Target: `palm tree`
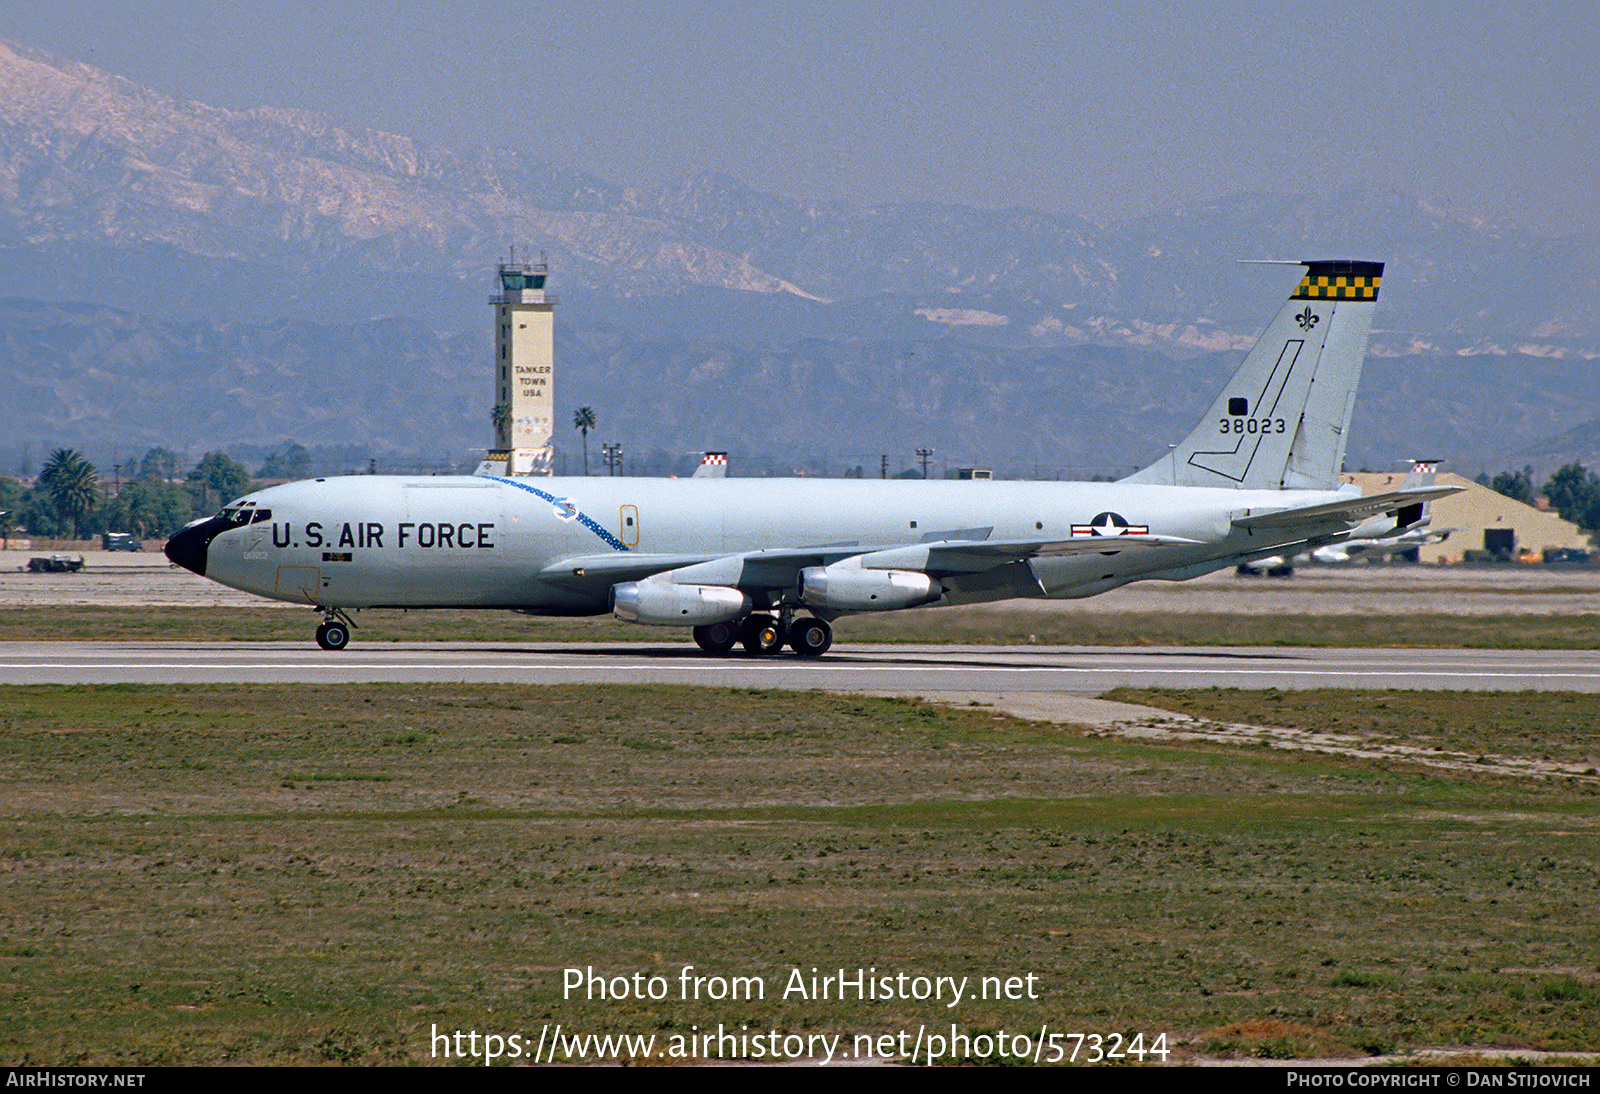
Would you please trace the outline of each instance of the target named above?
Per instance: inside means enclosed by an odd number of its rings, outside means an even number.
[[[585,478],[589,475],[589,469],[587,453],[587,432],[596,427],[596,417],[592,409],[586,405],[575,410],[573,422],[574,427],[580,430],[583,439],[584,471]]]
[[[78,524],[81,517],[88,512],[96,499],[97,471],[81,454],[73,450],[59,449],[53,453],[39,477],[39,483],[44,487],[59,515],[70,521],[74,539],[78,538]]]
[[[510,404],[502,402],[494,407],[491,416],[496,435],[496,447],[510,447],[510,429],[512,421],[512,412]]]

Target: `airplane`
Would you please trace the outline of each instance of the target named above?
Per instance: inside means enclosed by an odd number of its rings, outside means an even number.
[[[1446,542],[1455,528],[1439,529],[1418,528],[1380,539],[1361,539],[1326,545],[1288,557],[1277,555],[1241,564],[1236,568],[1240,574],[1259,575],[1263,573],[1273,577],[1291,577],[1295,567],[1310,562],[1325,565],[1342,565],[1358,559],[1380,560],[1420,548]]]
[[[1312,561],[1324,564],[1340,564],[1357,558],[1370,559],[1384,559],[1407,552],[1414,552],[1417,548],[1446,542],[1455,528],[1436,529],[1420,528],[1382,539],[1358,540],[1320,547],[1311,552]]]
[[[164,547],[173,563],[238,590],[311,606],[323,616],[315,636],[322,649],[341,650],[350,640],[350,610],[365,608],[494,608],[553,615],[605,614],[645,625],[691,627],[695,642],[708,653],[823,655],[831,646],[835,619],[858,613],[1025,598],[1080,599],[1140,580],[1185,580],[1254,559],[1402,533],[1424,522],[1427,503],[1459,488],[1412,485],[1369,497],[1337,482],[1383,266],[1379,261],[1308,260],[1298,285],[1193,431],[1158,461],[1115,483],[964,480],[688,479],[368,476],[315,479],[261,489],[182,529]]]
[[[1273,577],[1292,577],[1294,567],[1309,561],[1326,565],[1337,565],[1347,563],[1358,557],[1366,560],[1383,559],[1406,552],[1415,552],[1417,548],[1445,542],[1456,528],[1432,529],[1426,514],[1423,519],[1396,534],[1379,538],[1351,539],[1318,547],[1289,556],[1277,555],[1238,564],[1237,571],[1240,575],[1258,575],[1263,573]],[[1413,460],[1411,471],[1401,483],[1402,487],[1433,485],[1436,479],[1436,467],[1438,460]]]

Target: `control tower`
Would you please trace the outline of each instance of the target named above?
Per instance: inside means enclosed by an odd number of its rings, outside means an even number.
[[[496,341],[495,397],[494,410],[495,449],[488,452],[487,463],[500,463],[510,475],[552,475],[553,469],[554,404],[553,399],[553,310],[558,298],[546,290],[548,267],[542,256],[538,264],[508,262],[498,265],[500,293],[489,301],[495,309]]]

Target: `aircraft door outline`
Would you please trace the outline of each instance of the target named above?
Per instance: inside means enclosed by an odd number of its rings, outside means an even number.
[[[321,601],[320,593],[324,585],[319,567],[280,565],[277,572],[276,591],[280,596],[298,597],[309,603],[315,604]]]

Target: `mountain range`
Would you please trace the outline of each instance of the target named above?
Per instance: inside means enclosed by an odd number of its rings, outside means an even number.
[[[0,379],[0,460],[66,443],[105,458],[161,445],[183,451],[283,443],[365,446],[375,453],[464,459],[488,440],[491,394],[488,298],[497,261],[545,254],[558,295],[558,421],[580,404],[595,407],[602,435],[638,453],[730,448],[738,468],[832,474],[890,453],[896,470],[926,445],[946,464],[987,464],[1014,475],[1115,474],[1151,458],[1183,432],[1293,283],[1295,273],[1234,261],[1349,256],[1388,262],[1349,460],[1382,468],[1413,455],[1439,456],[1468,474],[1519,451],[1561,460],[1559,436],[1592,437],[1600,340],[1600,234],[1541,237],[1452,216],[1416,196],[1352,182],[1333,195],[1241,194],[1110,225],[1063,213],[916,203],[849,205],[767,194],[713,173],[644,191],[505,150],[447,148],[288,110],[229,111],[175,99],[87,66],[0,41]]]

